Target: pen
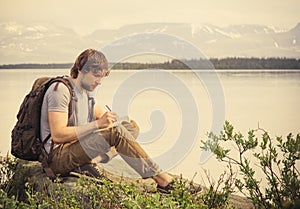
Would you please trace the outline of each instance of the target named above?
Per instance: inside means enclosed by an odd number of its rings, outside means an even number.
[[[110,107],[107,105],[105,105],[108,110],[111,111],[112,111]]]

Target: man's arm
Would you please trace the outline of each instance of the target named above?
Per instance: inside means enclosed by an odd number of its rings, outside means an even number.
[[[88,134],[100,128],[104,128],[109,126],[113,124],[117,119],[117,117],[116,113],[112,112],[106,112],[100,116],[101,112],[98,112],[96,116],[96,120],[85,125],[79,126],[68,126],[68,113],[62,112],[57,112],[53,111],[53,112],[49,111],[51,112],[48,112],[49,122],[51,133],[52,138],[55,143],[64,143],[69,142],[80,139],[80,137],[86,136]]]
[[[55,143],[63,143],[70,142],[76,140],[77,140],[81,137],[86,135],[86,134],[90,133],[95,130],[99,128],[98,127],[97,121],[87,124],[83,126],[68,126],[68,113],[62,112],[48,112],[49,123],[50,127],[51,133],[52,138]]]

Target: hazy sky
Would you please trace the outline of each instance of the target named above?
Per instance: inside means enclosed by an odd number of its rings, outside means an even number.
[[[300,20],[300,0],[198,0],[170,0],[166,1],[162,0],[109,0],[105,1],[101,0],[0,0],[1,4],[0,11],[0,21],[14,21],[23,23],[42,22],[49,22],[57,25],[70,27],[80,34],[86,34],[96,29],[113,29],[128,24],[152,22],[181,22],[197,24],[209,23],[218,26],[224,26],[234,24],[258,24],[269,25],[289,29],[295,26]]]

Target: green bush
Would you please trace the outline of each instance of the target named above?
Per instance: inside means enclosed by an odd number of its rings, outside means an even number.
[[[220,175],[218,180],[215,183],[211,178],[207,170],[206,174],[206,178],[208,179],[210,185],[207,191],[204,193],[202,198],[206,206],[207,204],[208,208],[235,208],[231,206],[230,207],[229,202],[230,198],[234,190],[235,175],[233,174],[231,166],[229,164],[229,172],[225,171]]]
[[[156,192],[155,185],[145,185],[140,181],[131,181],[129,182],[124,179],[114,182],[111,181],[106,178],[96,179],[85,177],[78,178],[74,187],[69,187],[62,182],[60,178],[54,182],[44,186],[44,191],[36,191],[34,181],[26,176],[26,169],[18,167],[22,172],[21,176],[18,172],[17,178],[13,175],[16,168],[16,160],[7,156],[8,159],[1,161],[2,170],[1,171],[1,180],[6,179],[6,181],[2,181],[0,192],[0,208],[77,208],[153,208],[197,208],[201,209],[212,208],[234,208],[229,206],[230,192],[229,187],[224,187],[220,192],[216,190],[220,187],[220,182],[224,180],[227,181],[223,176],[216,186],[214,183],[208,190],[204,189],[202,193],[192,194],[185,187],[193,182],[177,176],[175,183],[175,190],[168,194],[163,194]],[[13,193],[7,191],[16,190],[11,188],[17,188],[17,192]]]
[[[0,189],[4,189],[5,190],[10,182],[10,180],[15,173],[16,167],[17,166],[16,159],[14,158],[9,157],[9,155],[5,156],[7,157],[1,157],[0,155]]]
[[[202,149],[213,152],[218,160],[225,162],[231,166],[235,165],[240,169],[241,178],[236,178],[235,183],[236,188],[251,200],[256,208],[300,208],[299,202],[300,198],[300,189],[299,168],[297,168],[300,158],[300,135],[298,134],[294,137],[291,133],[284,139],[281,137],[271,138],[269,134],[264,130],[260,128],[256,130],[250,130],[246,138],[239,132],[235,132],[233,127],[227,120],[219,136],[211,132],[208,135],[209,139],[206,141],[202,141]],[[234,145],[234,149],[239,150],[236,156],[227,148],[229,144]],[[263,173],[264,179],[258,179],[256,175],[258,169]],[[261,185],[262,180],[266,181],[268,186],[263,189]],[[255,136],[261,132],[261,138],[259,139]],[[257,167],[255,161],[250,159],[255,159],[259,162]]]

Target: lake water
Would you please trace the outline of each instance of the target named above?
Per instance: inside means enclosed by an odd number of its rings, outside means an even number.
[[[256,129],[258,126],[266,130],[273,136],[285,136],[291,132],[295,134],[300,132],[300,70],[220,70],[215,72],[207,71],[196,74],[188,70],[174,71],[131,71],[113,70],[110,76],[104,79],[102,84],[97,91],[96,98],[103,108],[106,103],[122,116],[128,115],[137,121],[141,129],[141,137],[138,139],[149,154],[155,158],[168,171],[190,178],[197,172],[195,181],[205,181],[204,169],[209,170],[211,175],[215,180],[224,169],[213,157],[202,154],[200,147],[200,140],[206,140],[206,133],[211,130],[216,130],[225,119],[231,122],[237,130],[245,134],[250,129]],[[0,155],[4,155],[10,150],[10,132],[16,121],[16,113],[25,95],[30,89],[34,79],[42,76],[69,75],[69,69],[49,70],[42,70],[0,70],[1,124]],[[121,167],[118,158],[111,163],[103,166],[106,168],[126,175],[126,171],[119,168],[128,168],[123,163]],[[116,163],[119,167],[116,171]]]

